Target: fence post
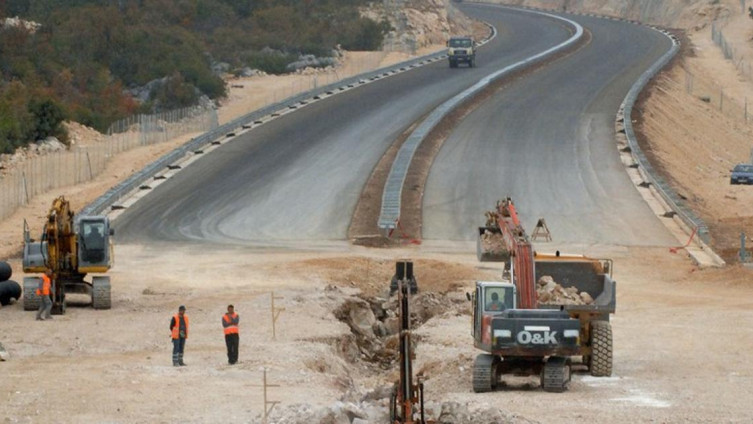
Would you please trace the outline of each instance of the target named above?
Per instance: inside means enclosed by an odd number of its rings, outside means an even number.
[[[93,174],[91,161],[90,156],[88,149],[87,148],[86,155],[88,165],[89,175],[89,180],[93,180]]]
[[[29,202],[29,196],[27,183],[26,174],[25,172],[22,172],[22,176],[23,192],[25,196],[24,199],[24,204],[28,204]]]
[[[723,112],[724,95],[724,91],[723,86],[720,90],[720,111]]]

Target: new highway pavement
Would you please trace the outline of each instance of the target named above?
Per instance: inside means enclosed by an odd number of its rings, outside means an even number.
[[[287,245],[300,241],[311,243],[344,240],[357,200],[374,166],[395,139],[434,108],[492,72],[561,43],[570,36],[571,29],[562,22],[545,17],[498,7],[462,4],[464,12],[491,23],[500,31],[496,39],[479,50],[476,68],[449,69],[446,60],[387,78],[314,103],[247,132],[182,170],[125,211],[116,221],[118,242],[187,241],[264,246]],[[591,42],[572,55],[509,85],[468,116],[449,137],[431,171],[424,200],[424,237],[428,239],[470,240],[484,213],[500,196],[511,195],[525,214],[527,223],[544,216],[558,240],[579,243],[670,244],[673,240],[632,187],[619,161],[613,138],[614,116],[622,99],[637,76],[669,48],[669,41],[658,33],[636,25],[592,18],[573,17],[594,35]]]

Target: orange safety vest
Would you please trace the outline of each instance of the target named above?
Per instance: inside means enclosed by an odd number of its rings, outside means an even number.
[[[37,296],[49,296],[51,291],[51,281],[49,277],[45,274],[42,274],[41,278],[42,280],[39,287],[36,291]]]
[[[172,339],[178,339],[180,336],[179,332],[180,330],[180,317],[179,313],[174,315],[175,324],[172,330]],[[184,313],[183,318],[185,322],[185,338],[187,339],[188,335],[189,321],[188,316]]]
[[[231,324],[225,327],[224,328],[224,334],[226,335],[233,334],[237,334],[239,333],[239,329],[237,325],[233,325],[232,322],[231,318],[234,319],[238,317],[237,313],[233,313],[232,317],[227,315],[229,314],[224,314],[223,317],[223,321],[227,324]]]

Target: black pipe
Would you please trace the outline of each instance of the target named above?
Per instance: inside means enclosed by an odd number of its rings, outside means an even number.
[[[0,262],[0,281],[4,281],[10,279],[12,275],[12,269],[9,263],[1,261]]]
[[[421,419],[420,424],[426,424],[425,418],[424,403],[424,386],[423,382],[419,383],[420,406],[420,413]]]
[[[22,290],[21,287],[17,282],[10,280],[6,281],[0,282],[0,304],[4,306],[10,304],[12,299],[19,300],[21,297]]]

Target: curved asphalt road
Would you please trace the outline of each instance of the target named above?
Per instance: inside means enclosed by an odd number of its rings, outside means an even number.
[[[578,16],[572,17],[593,34],[592,42],[577,53],[508,86],[464,119],[445,142],[430,171],[423,202],[423,238],[442,240],[471,240],[477,238],[476,228],[484,222],[484,211],[492,208],[498,199],[508,195],[515,201],[526,229],[532,231],[538,218],[544,217],[557,243],[637,245],[676,245],[676,241],[648,207],[630,181],[620,160],[614,139],[614,119],[622,100],[639,75],[671,47],[670,41],[662,34],[634,24]],[[486,16],[492,7],[463,5],[462,9],[472,16]]]
[[[297,240],[341,240],[345,238],[350,220],[361,191],[373,168],[391,143],[415,121],[449,98],[496,70],[554,46],[569,37],[569,30],[563,23],[532,14],[494,8],[483,10],[483,18],[501,30],[496,39],[482,48],[475,69],[449,69],[445,61],[384,79],[310,105],[255,129],[222,146],[177,174],[125,211],[115,222],[120,242],[196,240],[227,244],[270,245]]]

